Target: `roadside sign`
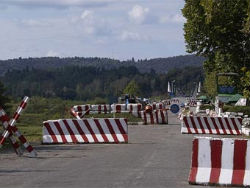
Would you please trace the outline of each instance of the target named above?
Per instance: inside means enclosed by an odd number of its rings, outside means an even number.
[[[179,105],[175,104],[172,104],[170,107],[170,111],[175,114],[177,114],[179,111],[180,110]]]

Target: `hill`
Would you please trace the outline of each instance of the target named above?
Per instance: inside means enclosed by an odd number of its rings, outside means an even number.
[[[194,66],[198,67],[202,66],[202,62],[204,61],[204,57],[198,57],[194,55],[184,55],[182,56],[171,57],[165,58],[160,58],[140,60],[135,61],[133,58],[131,60],[123,61],[107,58],[89,57],[91,58],[77,57],[64,58],[54,57],[28,58],[22,58],[6,60],[0,60],[0,76],[2,76],[9,70],[13,70],[36,69],[49,70],[62,67],[69,66],[80,66],[87,67],[91,66],[108,70],[121,67],[126,67],[135,66],[141,73],[145,73],[150,72],[153,70],[157,73],[167,73],[170,69],[182,68],[188,66]]]

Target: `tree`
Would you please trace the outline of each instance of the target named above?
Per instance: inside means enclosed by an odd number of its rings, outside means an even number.
[[[135,81],[136,80],[131,80],[133,81],[130,81],[124,90],[123,93],[126,94],[137,96],[140,95],[141,91],[140,93],[140,89],[139,87]]]
[[[249,10],[250,10],[249,0],[232,0],[228,1],[224,0],[186,0],[186,2],[182,12],[187,21],[184,25],[184,34],[186,42],[187,52],[192,53],[206,57],[208,59],[204,62],[204,66],[206,73],[217,72],[238,72],[243,78],[242,67],[246,67],[247,70],[250,70],[250,34],[249,30],[250,20]],[[243,91],[243,83],[241,83],[241,88]]]
[[[5,90],[4,86],[0,81],[0,106],[4,108],[6,107],[6,103],[9,102],[9,98],[4,95]]]

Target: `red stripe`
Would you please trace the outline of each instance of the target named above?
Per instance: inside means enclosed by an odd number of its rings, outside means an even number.
[[[143,111],[144,119],[144,123],[147,124],[147,118],[146,113],[147,112]]]
[[[9,117],[5,114],[6,115],[0,116],[0,119],[3,123],[7,121],[8,123],[10,121]]]
[[[233,135],[234,134],[232,129],[228,120],[228,118],[224,118],[225,122],[226,122],[227,126],[228,127],[231,134]]]
[[[104,112],[107,113],[108,109],[107,111],[107,107],[108,106],[104,105]]]
[[[160,110],[161,120],[162,118],[162,124],[166,124],[165,116],[166,118],[167,116],[167,112],[163,110]]]
[[[194,139],[193,142],[193,147],[192,158],[192,162],[191,169],[189,177],[189,183],[194,183],[196,182],[196,178],[198,166],[198,139]]]
[[[153,112],[151,112],[149,113],[150,117],[150,120],[151,124],[154,124],[154,121]]]
[[[208,122],[207,117],[203,117],[205,123],[208,129],[210,134],[212,134],[212,131],[209,123]]]
[[[28,145],[26,149],[28,152],[32,152],[34,150],[32,146],[30,145]]]
[[[27,142],[26,138],[22,135],[21,135],[18,137],[20,141],[24,144]]]
[[[100,114],[102,110],[101,109],[101,105],[98,105],[98,113]]]
[[[224,123],[223,122],[221,117],[218,117],[218,118],[220,125],[224,127],[226,129],[224,130],[229,130],[230,134],[234,134],[233,133],[230,126],[226,126],[228,125]],[[227,133],[226,132],[226,134],[227,134]]]
[[[234,128],[236,131],[239,136],[241,134],[237,125],[234,118],[230,118],[233,124]]]
[[[194,121],[194,117],[192,116],[188,117],[190,118],[191,122],[196,134],[198,134],[198,130]]]
[[[83,111],[81,107],[82,106],[77,106],[77,111],[79,112]]]
[[[187,118],[185,115],[183,118],[183,121],[186,127],[187,127],[188,133],[192,133],[188,123]]]
[[[109,120],[108,119],[104,119],[107,126],[115,142],[115,143],[119,143],[118,139],[115,132],[114,131],[112,126]]]
[[[82,130],[77,120],[72,120],[72,121],[79,133],[82,138],[83,138],[84,142],[89,143],[88,139],[85,134]]]
[[[15,112],[14,116],[13,117],[13,118],[16,122],[19,118],[20,116],[21,115]]]
[[[102,128],[99,121],[100,120],[94,119],[94,121],[101,135],[104,140],[105,143],[108,143],[109,141]]]
[[[220,126],[221,126],[222,129],[224,134],[227,134],[226,130],[223,124],[221,124],[219,120],[221,117],[214,117],[217,118],[218,121]],[[215,120],[215,122],[216,122],[216,121]]]
[[[27,103],[23,100],[19,106],[24,109],[25,108]]]
[[[214,117],[209,118],[211,119],[214,126],[217,134],[221,134],[217,125],[215,122],[215,121]]]
[[[219,182],[219,178],[221,170],[221,165],[222,147],[222,140],[212,140],[210,141],[211,155],[211,167],[210,180],[209,182],[213,184],[214,182],[215,184]]]
[[[130,110],[128,111],[132,112],[133,111],[133,107],[134,106],[130,105]]]
[[[54,122],[54,124],[56,127],[62,139],[63,144],[64,143],[67,143],[67,141],[62,129],[59,123],[58,122]]]
[[[143,110],[142,109],[142,105],[141,104],[137,104],[138,110],[139,111]]]
[[[91,134],[93,138],[95,143],[98,143],[99,142],[96,136],[89,123],[88,120],[83,120],[84,123]]]
[[[44,125],[45,127],[48,131],[48,132],[52,139],[54,143],[58,143],[58,141],[52,129],[51,130],[51,125],[50,127],[49,123],[45,123]]]
[[[234,147],[234,160],[233,165],[234,163],[233,170],[232,181],[232,185],[243,185],[246,165],[246,156],[247,144],[247,140],[235,140]]]
[[[115,121],[123,137],[126,143],[127,141],[128,143],[128,136],[121,123],[119,119],[115,119]]]
[[[202,134],[205,134],[206,133],[201,121],[201,118],[200,117],[196,117],[196,119],[197,119],[202,132]]]
[[[116,105],[116,113],[120,113],[121,111],[121,105]]]
[[[155,111],[156,123],[159,124],[158,111],[157,110]]]
[[[70,127],[67,121],[65,120],[63,120],[63,122],[70,135],[73,142],[74,143],[78,143],[77,139],[76,138],[74,133]]]

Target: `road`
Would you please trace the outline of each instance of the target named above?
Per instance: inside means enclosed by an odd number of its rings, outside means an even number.
[[[193,187],[197,188],[201,186],[190,186],[187,181],[189,173],[191,158],[192,135],[182,135],[180,132],[180,125],[172,115],[169,120],[170,125],[159,125],[129,126],[129,144],[113,144],[57,145],[40,145],[36,146],[39,156],[38,158],[18,157],[12,153],[5,153],[0,155],[0,187],[69,187],[108,188],[117,187],[121,188],[130,187],[151,187]]]

